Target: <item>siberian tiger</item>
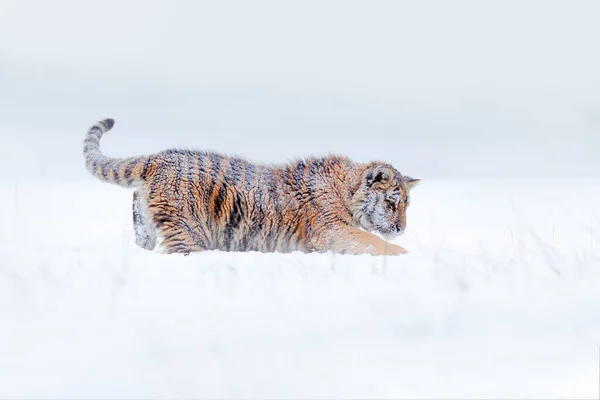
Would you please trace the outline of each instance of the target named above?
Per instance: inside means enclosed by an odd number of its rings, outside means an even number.
[[[133,196],[133,218],[136,244],[149,251],[157,246],[157,237],[163,240],[160,245],[166,253],[182,253],[188,256],[191,252],[209,250],[279,252],[331,252],[352,254],[397,255],[407,252],[404,248],[387,242],[371,232],[376,232],[387,239],[400,235],[406,227],[406,211],[410,201],[409,192],[420,180],[403,175],[386,162],[357,163],[343,156],[330,156],[297,160],[283,165],[264,165],[212,152],[170,149],[156,154],[122,159],[110,158],[101,153],[99,143],[102,135],[113,127],[114,119],[104,119],[90,128],[84,141],[83,152],[87,169],[100,180],[135,189]]]

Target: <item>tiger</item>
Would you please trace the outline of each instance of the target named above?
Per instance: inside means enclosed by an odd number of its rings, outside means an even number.
[[[315,252],[328,252],[345,254],[398,255],[408,253],[405,248],[387,241],[403,233],[406,227],[406,214],[410,201],[410,191],[421,181],[402,174],[389,163],[376,161],[358,164],[347,157],[333,154],[322,157],[308,157],[281,164],[254,163],[236,156],[230,156],[215,152],[183,149],[169,149],[154,154],[127,158],[110,158],[100,151],[100,138],[115,125],[114,119],[108,118],[98,122],[89,129],[84,141],[83,153],[87,170],[98,179],[127,188],[134,188],[132,204],[135,243],[143,249],[163,252],[184,254],[213,250],[242,252],[257,251],[266,253]]]

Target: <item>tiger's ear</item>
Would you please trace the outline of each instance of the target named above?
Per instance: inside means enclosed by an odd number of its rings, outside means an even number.
[[[421,182],[421,179],[414,178],[407,176],[403,176],[402,179],[407,185],[409,189],[410,190],[416,186]]]
[[[378,183],[384,183],[388,182],[393,175],[392,171],[389,167],[382,165],[376,165],[366,170],[364,177],[364,180],[367,187],[371,187]]]

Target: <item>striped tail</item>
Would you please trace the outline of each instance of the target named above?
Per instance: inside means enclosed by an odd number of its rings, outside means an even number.
[[[83,153],[85,160],[87,169],[95,176],[103,181],[126,187],[137,187],[143,184],[151,166],[151,157],[144,156],[120,159],[107,157],[101,153],[99,143],[102,136],[114,126],[114,119],[105,119],[93,125],[88,131],[84,143]]]

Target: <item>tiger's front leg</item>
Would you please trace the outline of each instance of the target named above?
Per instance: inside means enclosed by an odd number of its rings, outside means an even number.
[[[315,245],[321,250],[326,251],[332,251],[340,253],[360,255],[361,254],[370,254],[376,256],[387,255],[394,256],[408,253],[408,251],[402,247],[388,242],[371,233],[351,227],[341,227],[337,229],[330,230],[315,241]]]

